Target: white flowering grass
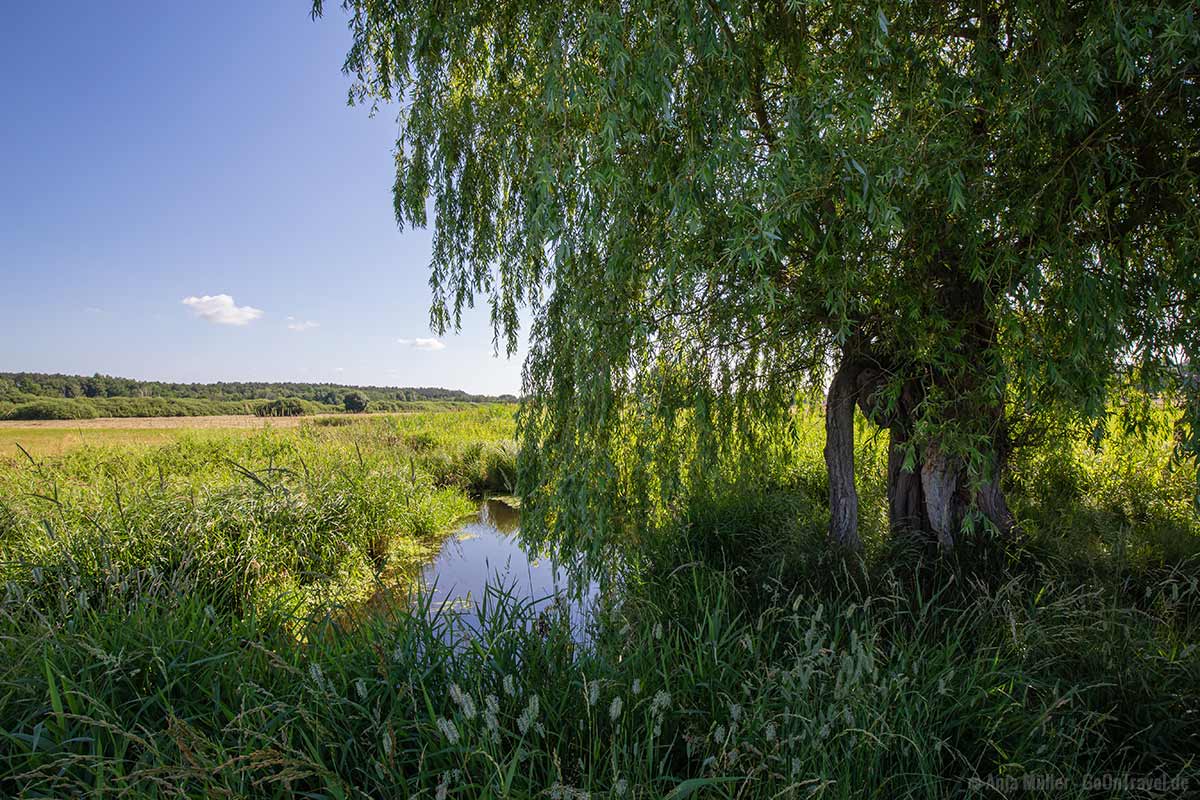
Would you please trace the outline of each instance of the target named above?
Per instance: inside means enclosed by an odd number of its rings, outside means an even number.
[[[583,648],[564,630],[541,634],[517,624],[525,610],[511,603],[492,608],[475,645],[462,648],[447,644],[446,627],[419,616],[375,621],[349,638],[319,636],[293,651],[280,639],[232,685],[244,710],[215,735],[233,737],[246,752],[269,753],[275,744],[255,731],[272,718],[313,739],[292,752],[293,785],[317,794],[318,774],[387,797],[398,785],[433,796],[540,796],[556,782],[561,797],[664,797],[680,784],[722,787],[742,797],[806,796],[811,790],[833,797],[853,797],[846,785],[889,785],[893,797],[936,797],[947,780],[967,785],[995,751],[963,746],[960,730],[983,731],[1028,764],[1056,758],[1080,776],[1103,756],[1094,743],[1108,741],[1096,718],[1077,706],[1082,696],[1037,675],[1047,662],[1033,662],[1021,679],[1046,687],[1019,704],[998,700],[1013,690],[1011,668],[1000,659],[1016,632],[1025,642],[1040,636],[1045,649],[1058,641],[1046,614],[1106,613],[1081,597],[1042,601],[1042,610],[1019,610],[1017,593],[986,598],[967,611],[908,610],[899,600],[865,606],[813,598],[794,605],[789,597],[750,616],[711,603],[723,591],[720,584],[696,588],[697,618],[688,624],[673,621],[671,637],[656,638],[655,623],[639,618],[636,598],[625,605],[631,633]],[[143,658],[129,632],[149,627],[105,623],[85,661],[54,667],[56,676],[83,676],[82,690],[101,691],[99,664],[107,671]],[[202,664],[189,681],[220,679],[220,661],[205,661],[210,652],[242,652],[241,641],[262,635],[236,625],[227,632],[197,609],[194,639],[204,653],[163,662]],[[178,778],[202,795],[233,786],[223,772],[204,778],[182,768]],[[354,760],[341,742],[356,742],[369,765],[350,773],[331,753]],[[183,728],[164,729],[147,742],[164,756]],[[147,665],[170,645],[165,638],[143,656]],[[987,649],[968,644],[962,633],[991,638]],[[1178,672],[1159,672],[1160,681],[1179,681]],[[744,647],[745,631],[753,631],[754,647]],[[1061,685],[1070,672],[1052,673]]]

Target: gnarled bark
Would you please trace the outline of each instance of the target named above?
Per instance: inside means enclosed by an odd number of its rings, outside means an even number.
[[[1008,506],[1000,482],[1000,468],[997,464],[994,475],[977,489],[975,495],[975,502],[978,508],[991,522],[996,528],[1002,538],[1010,538],[1018,533],[1016,522]]]
[[[930,530],[935,534],[941,547],[947,551],[953,547],[956,534],[960,530],[965,510],[961,499],[961,488],[963,472],[959,459],[948,456],[934,445],[926,448],[920,472],[921,485],[924,495]]]
[[[930,527],[921,480],[920,468],[904,470],[908,434],[906,426],[895,423],[890,429],[887,482],[889,507],[889,520],[891,531],[928,531]]]
[[[867,418],[890,431],[887,477],[890,528],[895,532],[925,532],[936,538],[943,550],[952,548],[972,507],[992,522],[1002,535],[1008,536],[1017,529],[999,482],[1004,460],[1002,444],[998,439],[991,476],[986,482],[972,489],[964,460],[943,453],[936,444],[927,444],[916,452],[908,470],[904,468],[920,397],[920,387],[913,384],[905,385],[896,401],[885,408],[879,393],[886,383],[886,373],[876,364],[847,355],[835,373],[827,394],[825,459],[829,478],[830,520],[829,537],[833,544],[854,549],[861,547],[858,525],[857,493],[854,481],[854,411],[856,404]]]

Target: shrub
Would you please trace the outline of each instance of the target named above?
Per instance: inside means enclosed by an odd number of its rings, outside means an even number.
[[[366,396],[359,392],[349,392],[343,399],[343,404],[346,411],[353,413],[360,413],[365,411],[368,406],[369,400]]]
[[[17,405],[3,417],[8,420],[61,420],[90,419],[98,416],[94,408],[88,403],[65,400],[41,400]]]
[[[313,421],[315,425],[323,427],[339,427],[353,424],[353,420],[342,416],[325,416],[317,418]]]
[[[50,398],[30,398],[17,402],[0,402],[0,419],[13,420],[89,419],[100,417],[126,418],[210,416],[252,413],[257,405],[252,401],[224,401],[201,399],[153,397],[107,397],[81,398],[68,399]],[[304,402],[305,414],[319,407]]]
[[[266,402],[257,406],[254,412],[257,417],[285,417],[300,416],[306,413],[305,404],[300,398],[282,398]]]
[[[482,474],[483,490],[489,492],[499,492],[510,494],[515,491],[517,448],[514,442],[502,442],[492,446],[484,451],[482,458]]]

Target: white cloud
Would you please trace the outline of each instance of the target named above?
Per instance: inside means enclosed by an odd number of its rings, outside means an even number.
[[[287,328],[292,331],[297,332],[301,332],[313,329],[319,327],[319,322],[308,320],[299,320],[289,315],[287,318],[288,323]]]
[[[435,338],[419,338],[401,338],[397,340],[399,344],[421,350],[432,351],[438,351],[444,349],[447,345]]]
[[[248,306],[237,306],[231,296],[226,294],[219,295],[191,296],[184,299],[182,303],[190,308],[202,319],[211,323],[225,325],[244,326],[263,315],[263,310]]]

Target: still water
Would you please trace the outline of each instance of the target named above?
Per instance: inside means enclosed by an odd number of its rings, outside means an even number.
[[[588,615],[597,595],[596,586],[589,586],[583,598],[568,602],[568,581],[566,571],[547,557],[527,551],[519,540],[520,512],[495,498],[481,503],[479,511],[446,540],[436,558],[425,567],[420,581],[431,602],[431,612],[455,610],[472,628],[477,624],[479,611],[489,587],[501,587],[517,599],[531,603],[540,611],[554,603],[556,597],[567,607],[576,637],[581,637]]]

